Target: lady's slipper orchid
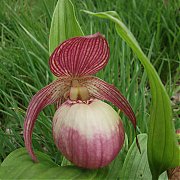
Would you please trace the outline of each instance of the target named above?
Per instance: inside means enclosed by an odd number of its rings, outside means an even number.
[[[111,162],[116,156],[122,147],[124,140],[124,131],[122,122],[119,116],[112,107],[100,100],[105,100],[111,102],[125,113],[131,121],[136,130],[136,119],[131,107],[127,101],[115,87],[98,78],[91,75],[96,73],[103,68],[108,63],[109,55],[109,49],[107,41],[100,33],[96,33],[96,34],[83,37],[76,37],[66,40],[55,49],[50,58],[49,64],[52,73],[59,78],[42,89],[33,97],[28,107],[24,127],[24,135],[25,145],[32,159],[37,162],[37,159],[32,148],[32,131],[39,112],[48,105],[54,103],[59,103],[59,106],[53,118],[53,135],[55,143],[58,148],[66,158],[78,166],[81,167],[93,169],[105,166]]]

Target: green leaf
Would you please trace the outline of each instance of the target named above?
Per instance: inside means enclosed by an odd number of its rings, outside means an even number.
[[[179,165],[180,161],[180,150],[177,143],[174,126],[172,120],[172,112],[171,107],[170,100],[166,91],[155,69],[141,49],[132,33],[128,29],[123,23],[116,12],[112,11],[106,12],[95,13],[87,11],[83,11],[92,15],[111,20],[115,23],[115,26],[118,33],[132,49],[137,56],[144,67],[147,73],[149,80],[151,90],[152,98],[152,104],[151,109],[149,129],[148,138],[148,159],[152,175],[153,175],[153,179],[158,179],[158,176],[167,169],[175,167]]]
[[[103,179],[107,176],[108,170],[107,168],[103,168],[98,170],[87,170],[73,166],[59,166],[52,161],[48,156],[43,153],[39,152],[36,152],[37,155],[40,162],[39,163],[35,163],[32,161],[25,148],[21,148],[12,152],[3,162],[0,167],[0,179]]]
[[[140,180],[140,179],[144,180],[148,179],[152,179],[152,176],[149,168],[147,154],[147,134],[140,134],[139,136],[138,134],[139,143],[141,147],[141,155],[139,152],[136,145],[136,141],[134,139],[134,141],[130,148],[128,152],[121,172],[122,172],[120,179],[136,179]],[[168,174],[164,173],[159,177],[160,180],[167,179],[167,175]]]
[[[54,11],[51,23],[50,33],[49,42],[49,54],[51,54],[58,45],[65,40],[76,36],[83,36],[83,33],[76,18],[74,10],[74,7],[71,1],[69,0],[58,0],[57,4]]]

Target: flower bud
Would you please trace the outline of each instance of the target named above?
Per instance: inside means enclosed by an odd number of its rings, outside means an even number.
[[[72,162],[76,165],[80,167],[91,169],[99,168],[107,165],[115,158],[122,147],[124,142],[124,131],[122,122],[119,117],[117,113],[112,107],[105,103],[101,101],[96,99],[92,99],[87,102],[79,101],[74,101],[68,100],[59,107],[54,116],[53,121],[53,134],[55,143],[58,148],[67,159]]]

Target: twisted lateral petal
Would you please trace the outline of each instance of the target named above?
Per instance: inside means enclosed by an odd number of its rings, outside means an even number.
[[[130,105],[126,99],[119,91],[116,87],[110,84],[109,84],[102,80],[96,77],[91,76],[87,76],[89,77],[82,78],[80,82],[81,84],[82,85],[87,87],[91,96],[97,98],[97,99],[106,100],[112,103],[125,113],[131,121],[133,125],[135,130],[136,130],[136,118],[134,113]],[[138,140],[136,137],[136,142],[139,149],[140,152],[139,142],[138,144]]]
[[[97,33],[92,35],[81,37],[75,37],[67,40],[58,46],[52,54],[49,62],[52,73],[56,76],[68,76],[79,77],[81,76],[94,74],[98,72],[100,70],[107,64],[109,57],[109,49],[108,44],[106,40],[100,33]]]
[[[34,95],[30,102],[27,110],[26,115],[24,126],[24,139],[26,148],[31,157],[34,161],[37,161],[37,159],[33,151],[32,146],[32,131],[36,120],[38,115],[42,109],[48,105],[58,101],[64,94],[67,90],[69,90],[70,81],[61,78],[55,81],[42,89],[37,93]]]

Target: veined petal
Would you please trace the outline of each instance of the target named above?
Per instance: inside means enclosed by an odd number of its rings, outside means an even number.
[[[108,44],[106,40],[100,33],[97,33],[92,35],[81,37],[75,37],[67,40],[58,46],[52,54],[49,62],[52,73],[56,76],[67,76],[78,77],[87,75],[91,75],[96,73],[100,70],[107,64],[109,57],[109,49]]]
[[[91,96],[97,98],[97,99],[106,100],[112,103],[125,113],[126,115],[131,121],[134,127],[134,128],[136,132],[136,118],[134,113],[130,105],[126,99],[119,91],[114,85],[109,84],[102,80],[96,77],[91,76],[87,76],[87,77],[82,78],[80,82],[81,84],[82,85],[88,88],[90,95]],[[139,142],[138,144],[138,139],[136,138],[137,145],[140,152]]]
[[[65,92],[69,90],[71,81],[67,79],[59,78],[59,79],[50,84],[42,89],[37,93],[35,94],[31,100],[27,109],[25,121],[24,126],[24,139],[26,148],[31,157],[34,161],[37,161],[37,159],[33,151],[32,146],[32,133],[35,121],[36,121],[38,115],[42,109],[48,105],[58,101],[62,98]]]

